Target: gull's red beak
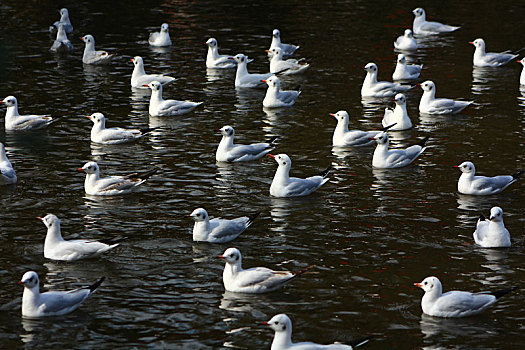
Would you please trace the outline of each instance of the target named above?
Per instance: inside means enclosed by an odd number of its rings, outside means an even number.
[[[328,114],[333,117],[336,117],[336,115],[332,113]]]
[[[85,116],[86,118],[91,119],[91,116]]]
[[[82,171],[83,173],[84,169],[82,168],[78,168],[77,171]]]
[[[43,219],[44,218],[40,217],[35,218],[41,221],[43,221]]]
[[[145,84],[142,86],[146,87],[149,87],[149,84]]]
[[[219,255],[218,258],[222,259],[226,259],[225,258],[223,255]]]
[[[20,281],[16,282],[19,284],[17,285],[24,285],[24,282]]]
[[[134,59],[130,59],[131,62],[134,62]]]
[[[422,287],[422,284],[420,283],[414,283],[414,286],[416,286],[420,288]]]
[[[459,168],[459,165],[455,165],[452,167],[456,168]]]
[[[369,140],[375,140],[375,138],[373,137],[369,137]]]
[[[260,323],[262,324],[260,325],[264,325],[268,326],[270,324],[266,321],[264,321]]]
[[[469,42],[469,44],[474,44],[474,42]]]
[[[265,80],[261,80],[261,82],[267,83],[267,81]]]
[[[275,159],[275,155],[269,154],[267,154],[267,156],[272,158]]]

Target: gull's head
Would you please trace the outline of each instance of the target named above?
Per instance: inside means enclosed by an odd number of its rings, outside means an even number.
[[[401,64],[405,64],[406,62],[406,56],[403,54],[398,54],[397,61],[397,62]]]
[[[485,43],[483,39],[479,38],[471,42],[468,42],[473,45],[477,48],[481,48],[484,49],[485,47]]]
[[[523,64],[521,65],[525,66],[525,57],[523,58],[522,59],[517,61],[517,62]]]
[[[206,210],[202,208],[198,208],[196,209],[188,216],[192,217],[194,221],[199,222],[206,221],[208,218],[208,214]]]
[[[247,57],[243,54],[238,54],[232,58],[238,63],[243,63],[247,62]]]
[[[139,66],[143,65],[143,60],[141,56],[136,56],[132,59],[131,60],[135,66]]]
[[[85,42],[87,46],[87,44],[92,44],[90,43],[94,44],[95,40],[94,42],[94,38],[93,36],[88,34],[89,35],[86,35],[82,37],[81,36],[81,40]]]
[[[290,167],[291,165],[291,160],[288,155],[284,154],[280,154],[276,155],[268,154],[268,156],[274,159],[278,164],[280,166]]]
[[[374,63],[368,63],[364,68],[367,72],[372,73],[376,73],[378,70],[377,65]]]
[[[218,45],[217,40],[214,38],[210,38],[204,43],[210,47],[217,47]]]
[[[241,261],[241,252],[236,248],[227,248],[222,255],[219,255],[219,258],[224,259],[227,263],[234,264],[235,264]]]
[[[433,81],[428,80],[420,84],[421,87],[423,91],[428,92],[435,90],[435,85]]]
[[[275,47],[268,51],[273,55],[278,58],[282,58],[282,51],[280,47]]]
[[[95,124],[101,124],[105,122],[105,117],[102,113],[96,112],[89,116],[87,116],[85,117],[89,119]]]
[[[169,25],[167,23],[163,23],[161,26],[161,32],[167,33],[169,30]]]
[[[417,8],[412,11],[415,16],[418,17],[425,15],[425,13],[424,9],[420,8]]]
[[[160,82],[156,81],[153,81],[148,84],[144,85],[148,87],[153,91],[158,91],[162,89],[162,86]]]
[[[28,271],[23,275],[21,280],[17,283],[27,288],[31,289],[39,286],[39,280],[38,275],[36,272],[32,271]]]
[[[344,123],[348,124],[349,120],[349,115],[347,111],[341,110],[334,114],[329,114],[338,120],[336,121],[339,123]]]
[[[462,162],[460,165],[456,166],[455,167],[459,169],[462,173],[474,173],[475,171],[475,167],[473,163],[468,161],[464,161],[466,162]]]
[[[54,226],[58,226],[60,225],[60,221],[58,217],[56,215],[52,214],[48,214],[44,217],[37,217],[37,219],[42,221],[48,229]]]
[[[377,143],[378,144],[384,144],[388,142],[389,141],[388,134],[385,132],[380,132],[373,137],[370,139],[374,139]]]
[[[5,104],[8,107],[15,106],[17,105],[17,101],[16,97],[12,96],[8,96],[1,101],[1,102]]]
[[[407,37],[411,38],[413,35],[412,30],[410,29],[406,29],[404,33],[404,36]]]
[[[272,35],[274,38],[279,38],[280,36],[280,31],[278,29],[274,29]]]
[[[425,292],[429,292],[435,290],[441,290],[441,283],[437,277],[431,276],[426,278],[421,282],[419,283],[414,283],[414,285],[418,287],[423,289]]]
[[[87,162],[82,168],[79,168],[76,170],[84,172],[88,174],[94,174],[98,172],[99,171],[99,167],[97,163],[92,161],[91,162]]]
[[[62,17],[68,17],[69,15],[67,8],[62,8],[59,12]]]
[[[400,93],[396,94],[393,100],[394,100],[396,104],[402,105],[406,104],[406,98],[404,94]]]
[[[234,136],[234,128],[228,125],[226,126],[224,126],[219,130],[223,136],[227,137],[231,137]]]
[[[269,321],[265,322],[262,323],[266,325],[267,325],[276,332],[291,332],[291,328],[292,326],[290,318],[285,314],[280,314],[273,316]]]
[[[490,221],[494,221],[499,222],[503,220],[503,210],[499,207],[496,206],[492,208],[490,212]]]
[[[262,81],[264,82],[271,88],[280,88],[280,80],[276,75],[272,76]]]

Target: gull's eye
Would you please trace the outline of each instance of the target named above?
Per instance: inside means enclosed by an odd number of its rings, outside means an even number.
[[[424,284],[425,285],[427,285],[429,283],[425,281]]]
[[[286,165],[286,162],[283,162],[283,165]]]

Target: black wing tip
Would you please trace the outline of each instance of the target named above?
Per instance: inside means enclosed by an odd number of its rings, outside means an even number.
[[[137,177],[143,180],[145,180],[152,176],[154,174],[158,172],[159,168],[157,167],[154,168],[141,174],[137,174],[139,175]]]
[[[119,243],[128,239],[128,237],[118,236],[116,237],[106,239],[98,240],[98,242],[110,245],[113,245]]]
[[[519,49],[511,52],[512,54],[516,55],[520,53],[525,50],[525,47],[523,47]]]
[[[282,70],[275,73],[273,74],[277,76],[278,76],[289,70],[289,68],[286,68]]]
[[[302,269],[294,271],[291,273],[295,276],[293,277],[298,276],[316,267],[316,265],[311,265]]]
[[[273,145],[274,142],[278,139],[279,139],[279,136],[275,136],[271,138],[267,141],[268,144]]]
[[[365,337],[348,342],[344,343],[348,345],[349,345],[354,348],[358,347],[367,343],[373,338],[375,337],[373,336],[369,336]]]
[[[261,214],[261,211],[257,211],[259,212],[256,212],[248,216],[248,220],[247,224],[248,226],[252,224],[257,217]]]
[[[430,136],[428,135],[426,136],[421,140],[420,141],[418,144],[419,145],[422,147],[424,147],[427,141],[429,140]]]
[[[397,124],[398,123],[395,123],[391,124],[381,129],[381,131],[384,131],[385,132]]]
[[[320,173],[319,175],[323,177],[324,178],[326,177],[333,168],[333,167],[331,164],[330,166]]]
[[[522,170],[518,171],[514,174],[512,176],[514,180],[515,178],[515,180],[519,178],[524,172],[525,171]]]
[[[92,293],[101,285],[106,278],[104,275],[102,278],[101,278],[96,282],[88,287],[86,288],[90,290],[91,294]]]
[[[152,128],[147,128],[139,129],[142,134],[146,134],[151,132],[157,129],[158,129],[158,127],[154,127]]]
[[[479,220],[481,221],[485,221],[486,219],[486,217],[481,213],[479,216]]]
[[[510,288],[488,293],[496,297],[496,299],[498,299],[507,294],[508,294],[513,291],[519,288],[516,286]]]

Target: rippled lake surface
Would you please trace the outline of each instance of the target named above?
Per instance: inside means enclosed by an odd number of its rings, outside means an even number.
[[[509,294],[481,316],[455,320],[423,316],[419,303],[423,292],[412,285],[433,274],[440,278],[445,290],[484,291],[524,285],[524,185],[518,182],[497,196],[477,197],[459,195],[455,190],[459,172],[452,166],[471,159],[483,175],[511,174],[524,166],[525,92],[519,92],[520,65],[513,62],[501,69],[472,70],[472,40],[483,36],[490,52],[525,47],[522,28],[524,2],[448,1],[423,3],[431,19],[464,26],[454,34],[420,39],[420,50],[407,58],[424,63],[422,78],[436,81],[438,96],[476,99],[476,103],[458,116],[427,117],[418,115],[419,87],[407,92],[409,114],[415,127],[407,132],[391,132],[392,147],[406,146],[429,134],[428,148],[415,164],[396,170],[381,171],[371,168],[372,147],[338,150],[330,147],[335,121],[329,114],[344,109],[351,114],[350,128],[372,130],[380,128],[386,100],[361,101],[360,92],[366,62],[378,63],[380,80],[390,79],[396,61],[392,41],[413,23],[412,9],[423,4],[409,1],[148,1],[36,2],[5,0],[0,5],[0,97],[16,95],[21,113],[64,115],[65,119],[45,131],[23,135],[0,132],[19,179],[17,186],[0,188],[0,348],[56,349],[163,348],[172,349],[269,348],[274,333],[259,324],[278,313],[288,313],[294,322],[293,339],[327,342],[374,335],[366,349],[524,349],[525,314],[522,289]],[[266,53],[273,28],[280,28],[283,41],[302,45],[296,55],[311,60],[311,68],[302,76],[282,78],[285,89],[300,86],[303,92],[293,108],[266,111],[262,109],[263,90],[235,91],[234,71],[216,72],[205,69],[206,39],[216,37],[223,54],[243,53],[254,59],[250,72],[268,72]],[[220,138],[214,130],[228,124],[236,127],[238,142],[251,142],[279,136],[276,152],[289,154],[293,161],[292,174],[306,177],[333,165],[330,181],[313,195],[297,199],[274,199],[268,195],[276,164],[269,158],[246,164],[216,164],[214,153]],[[87,302],[71,315],[39,320],[21,319],[19,279],[27,269],[39,272],[42,289],[65,290],[89,284],[104,275],[108,279]],[[274,293],[253,296],[225,293],[222,283],[223,262],[215,258],[231,245],[241,249],[245,267],[260,266],[292,270],[315,264],[317,268]],[[34,218],[53,212],[61,219],[65,238],[102,238],[123,235],[130,239],[100,259],[64,264],[43,259],[44,225]],[[148,109],[149,92],[130,90],[131,57],[141,55],[149,73],[172,72],[179,80],[164,90],[164,97],[204,101],[204,105],[183,117],[149,118]],[[83,194],[84,175],[74,170],[90,160],[98,161],[104,174],[119,174],[158,166],[161,171],[131,196],[97,199]],[[186,216],[196,207],[205,207],[211,216],[234,217],[261,210],[261,215],[245,233],[229,244],[194,243],[191,237],[192,221]],[[495,205],[503,207],[505,223],[512,236],[513,248],[501,250],[481,249],[472,244],[476,219]],[[104,112],[108,126],[160,128],[133,144],[100,147],[89,142],[91,122],[82,116]],[[53,41],[47,30],[62,5],[68,7],[75,30],[70,37],[76,50],[68,56],[56,56],[48,51]],[[88,33],[95,36],[97,48],[114,52],[118,56],[109,67],[84,67],[81,61],[83,43],[77,38]],[[165,22],[169,23],[173,47],[154,50],[147,45],[148,34]]]

